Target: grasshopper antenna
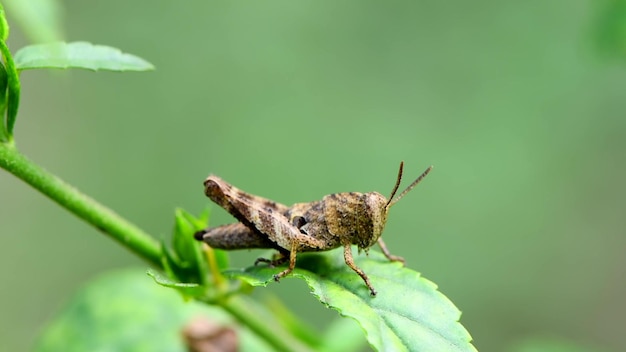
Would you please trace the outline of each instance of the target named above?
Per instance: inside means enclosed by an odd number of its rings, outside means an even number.
[[[429,167],[414,181],[402,192],[395,198],[393,198],[399,186],[401,179],[403,167],[403,161],[400,165],[400,168],[397,181],[392,193],[392,195],[389,200],[386,206],[388,208],[395,204],[402,198],[427,176],[429,172],[433,169],[432,165]]]
[[[392,190],[390,197],[387,199],[389,199],[386,205],[386,207],[388,207],[397,191],[401,182],[403,171],[403,166],[404,162],[402,160],[399,167],[399,169],[397,179],[394,187]]]

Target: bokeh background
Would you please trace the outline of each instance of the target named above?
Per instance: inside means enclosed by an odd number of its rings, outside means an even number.
[[[393,209],[384,236],[389,248],[429,279],[463,311],[462,322],[472,335],[479,351],[506,351],[527,339],[546,338],[609,351],[625,350],[626,280],[626,185],[626,4],[617,0],[491,1],[221,1],[62,1],[65,38],[110,45],[150,60],[158,69],[151,73],[24,72],[22,105],[16,128],[17,145],[30,158],[159,237],[169,235],[177,205],[197,214],[209,204],[202,191],[202,180],[212,172],[247,191],[288,203],[315,200],[331,192],[376,190],[386,194],[393,185],[399,161],[405,160],[406,183],[433,163],[435,172]],[[0,348],[9,351],[25,350],[75,291],[92,278],[113,268],[145,265],[132,254],[2,170],[0,174]],[[305,285],[294,279],[263,289],[278,295],[299,315],[320,328],[336,315],[311,298]],[[14,51],[29,42],[8,6],[12,30],[10,44]],[[235,252],[233,266],[247,266],[260,252]],[[232,222],[230,216],[213,204],[212,225]]]

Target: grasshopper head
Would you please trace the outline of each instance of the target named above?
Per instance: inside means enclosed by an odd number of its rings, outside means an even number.
[[[356,232],[352,243],[355,244],[361,249],[369,248],[377,242],[383,231],[387,220],[388,209],[387,205],[388,201],[383,195],[377,192],[370,192],[362,195],[363,205],[362,217],[361,215],[357,221]]]
[[[359,241],[356,243],[361,248],[368,248],[378,241],[384,229],[390,207],[395,204],[410,191],[432,170],[432,165],[428,168],[402,192],[398,196],[394,198],[400,184],[402,178],[403,168],[403,162],[401,162],[396,183],[388,199],[379,193],[373,192],[364,194],[365,213],[370,214],[371,219],[364,222],[361,227],[365,233],[359,233],[354,237]]]
[[[352,192],[332,194],[324,197],[324,216],[328,230],[332,234],[342,238],[342,242],[347,241],[356,245],[361,249],[367,249],[376,243],[381,236],[387,220],[389,208],[397,202],[420,182],[433,167],[430,167],[398,196],[394,198],[402,177],[403,162],[401,163],[397,181],[388,200],[379,192],[360,193]]]
[[[387,199],[379,193],[375,192],[367,193],[347,192],[343,193],[331,194],[324,197],[323,201],[324,207],[324,218],[329,232],[333,235],[341,238],[341,243],[349,242],[356,245],[361,249],[366,249],[372,246],[377,241],[381,234],[386,221],[386,208]]]

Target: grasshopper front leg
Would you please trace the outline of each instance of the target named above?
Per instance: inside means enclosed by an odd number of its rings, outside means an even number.
[[[363,270],[358,267],[354,262],[351,249],[351,244],[347,241],[344,245],[344,259],[346,264],[353,270],[362,278],[366,285],[370,290],[372,296],[376,296],[377,293],[370,281],[368,277]]]

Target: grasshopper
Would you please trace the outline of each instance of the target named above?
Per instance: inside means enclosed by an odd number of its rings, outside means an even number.
[[[305,203],[297,203],[289,207],[271,200],[244,192],[212,174],[204,181],[205,193],[210,199],[234,216],[240,222],[202,230],[196,233],[195,238],[206,243],[211,247],[228,250],[258,248],[272,248],[277,250],[280,256],[273,260],[262,258],[256,259],[255,264],[266,263],[272,266],[282,264],[289,260],[288,268],[273,276],[276,281],[292,272],[296,265],[296,254],[300,252],[325,251],[343,246],[345,263],[363,279],[373,297],[377,293],[366,274],[354,262],[350,245],[357,245],[358,249],[366,251],[377,242],[384,254],[390,261],[406,262],[403,258],[390,253],[381,237],[386,222],[389,209],[410,191],[432,170],[432,165],[428,168],[400,194],[394,198],[401,182],[404,163],[401,161],[396,182],[388,199],[378,192],[359,193],[355,192],[336,193],[325,196],[322,200]]]

